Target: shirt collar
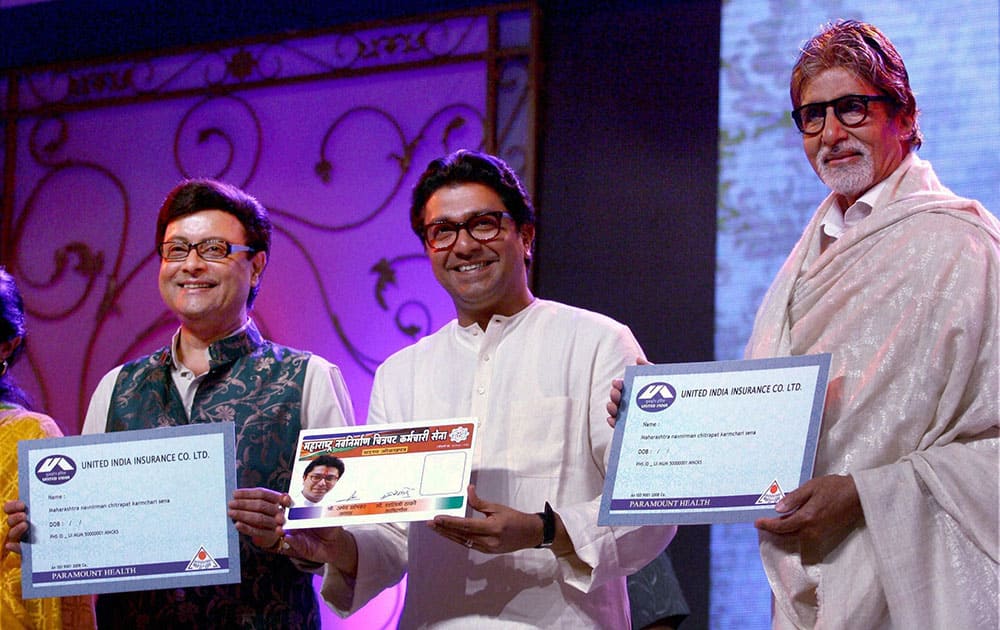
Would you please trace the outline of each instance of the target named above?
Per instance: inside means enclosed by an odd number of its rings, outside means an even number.
[[[490,317],[490,322],[501,324],[508,323],[512,324],[523,318],[537,303],[537,298],[533,296],[531,300],[522,310],[509,316],[494,314]],[[467,337],[478,337],[486,333],[479,327],[478,323],[474,322],[466,326],[457,325],[461,335]]]
[[[888,177],[873,186],[867,191],[853,204],[843,211],[838,203],[832,204],[828,210],[822,224],[823,233],[832,238],[838,238],[846,231],[870,215],[879,195],[885,187],[887,182]]]

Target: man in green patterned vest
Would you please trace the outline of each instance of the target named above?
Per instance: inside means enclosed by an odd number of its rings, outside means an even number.
[[[102,380],[92,397],[83,432],[118,431],[193,423],[234,421],[236,427],[237,485],[287,491],[299,429],[354,424],[353,409],[339,368],[319,357],[264,340],[249,315],[270,251],[271,227],[267,212],[257,200],[235,187],[214,180],[190,180],[170,191],[158,214],[156,240],[160,260],[159,287],[163,301],[181,323],[169,346],[112,370]],[[237,584],[101,595],[97,604],[99,624],[103,628],[320,628],[320,620],[310,575],[283,555],[266,552],[241,535],[242,582]]]

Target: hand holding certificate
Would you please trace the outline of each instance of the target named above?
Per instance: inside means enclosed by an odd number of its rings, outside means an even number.
[[[797,488],[811,476],[826,390],[830,354],[745,361],[631,366],[627,370],[599,519],[601,525],[634,524],[684,524],[747,521],[772,513],[786,490]]]

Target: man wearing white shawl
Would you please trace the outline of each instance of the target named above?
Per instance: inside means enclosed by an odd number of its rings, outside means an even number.
[[[889,40],[871,25],[846,20],[827,27],[804,46],[791,78],[793,117],[803,135],[804,150],[819,177],[831,188],[773,282],[757,314],[746,356],[752,358],[830,352],[833,357],[814,477],[777,504],[777,517],[758,520],[761,556],[774,596],[774,628],[998,628],[998,444],[1000,224],[979,202],[957,197],[939,182],[929,163],[913,154],[921,142],[915,102],[901,58]]]

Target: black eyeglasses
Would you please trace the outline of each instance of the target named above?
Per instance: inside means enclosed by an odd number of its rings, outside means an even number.
[[[868,116],[868,103],[873,102],[895,102],[894,98],[884,95],[861,95],[849,94],[830,101],[810,103],[797,108],[790,113],[799,131],[803,134],[809,136],[817,135],[824,130],[827,108],[832,107],[836,117],[843,126],[850,128],[857,127],[864,123]]]
[[[185,260],[193,248],[203,260],[222,260],[234,252],[254,252],[254,248],[244,245],[230,243],[222,239],[207,239],[197,243],[192,243],[182,240],[173,240],[160,243],[158,247],[158,253],[163,260],[177,262]]]
[[[315,483],[322,481],[324,481],[328,484],[335,484],[339,479],[339,475],[330,474],[324,475],[317,473],[311,473],[306,477]]]
[[[496,239],[499,235],[501,230],[503,217],[514,219],[509,213],[502,211],[491,211],[477,214],[462,222],[457,223],[446,220],[437,221],[424,226],[423,231],[423,237],[428,246],[435,251],[443,251],[452,248],[457,241],[459,233],[462,229],[466,230],[472,238],[481,243],[485,243]]]

